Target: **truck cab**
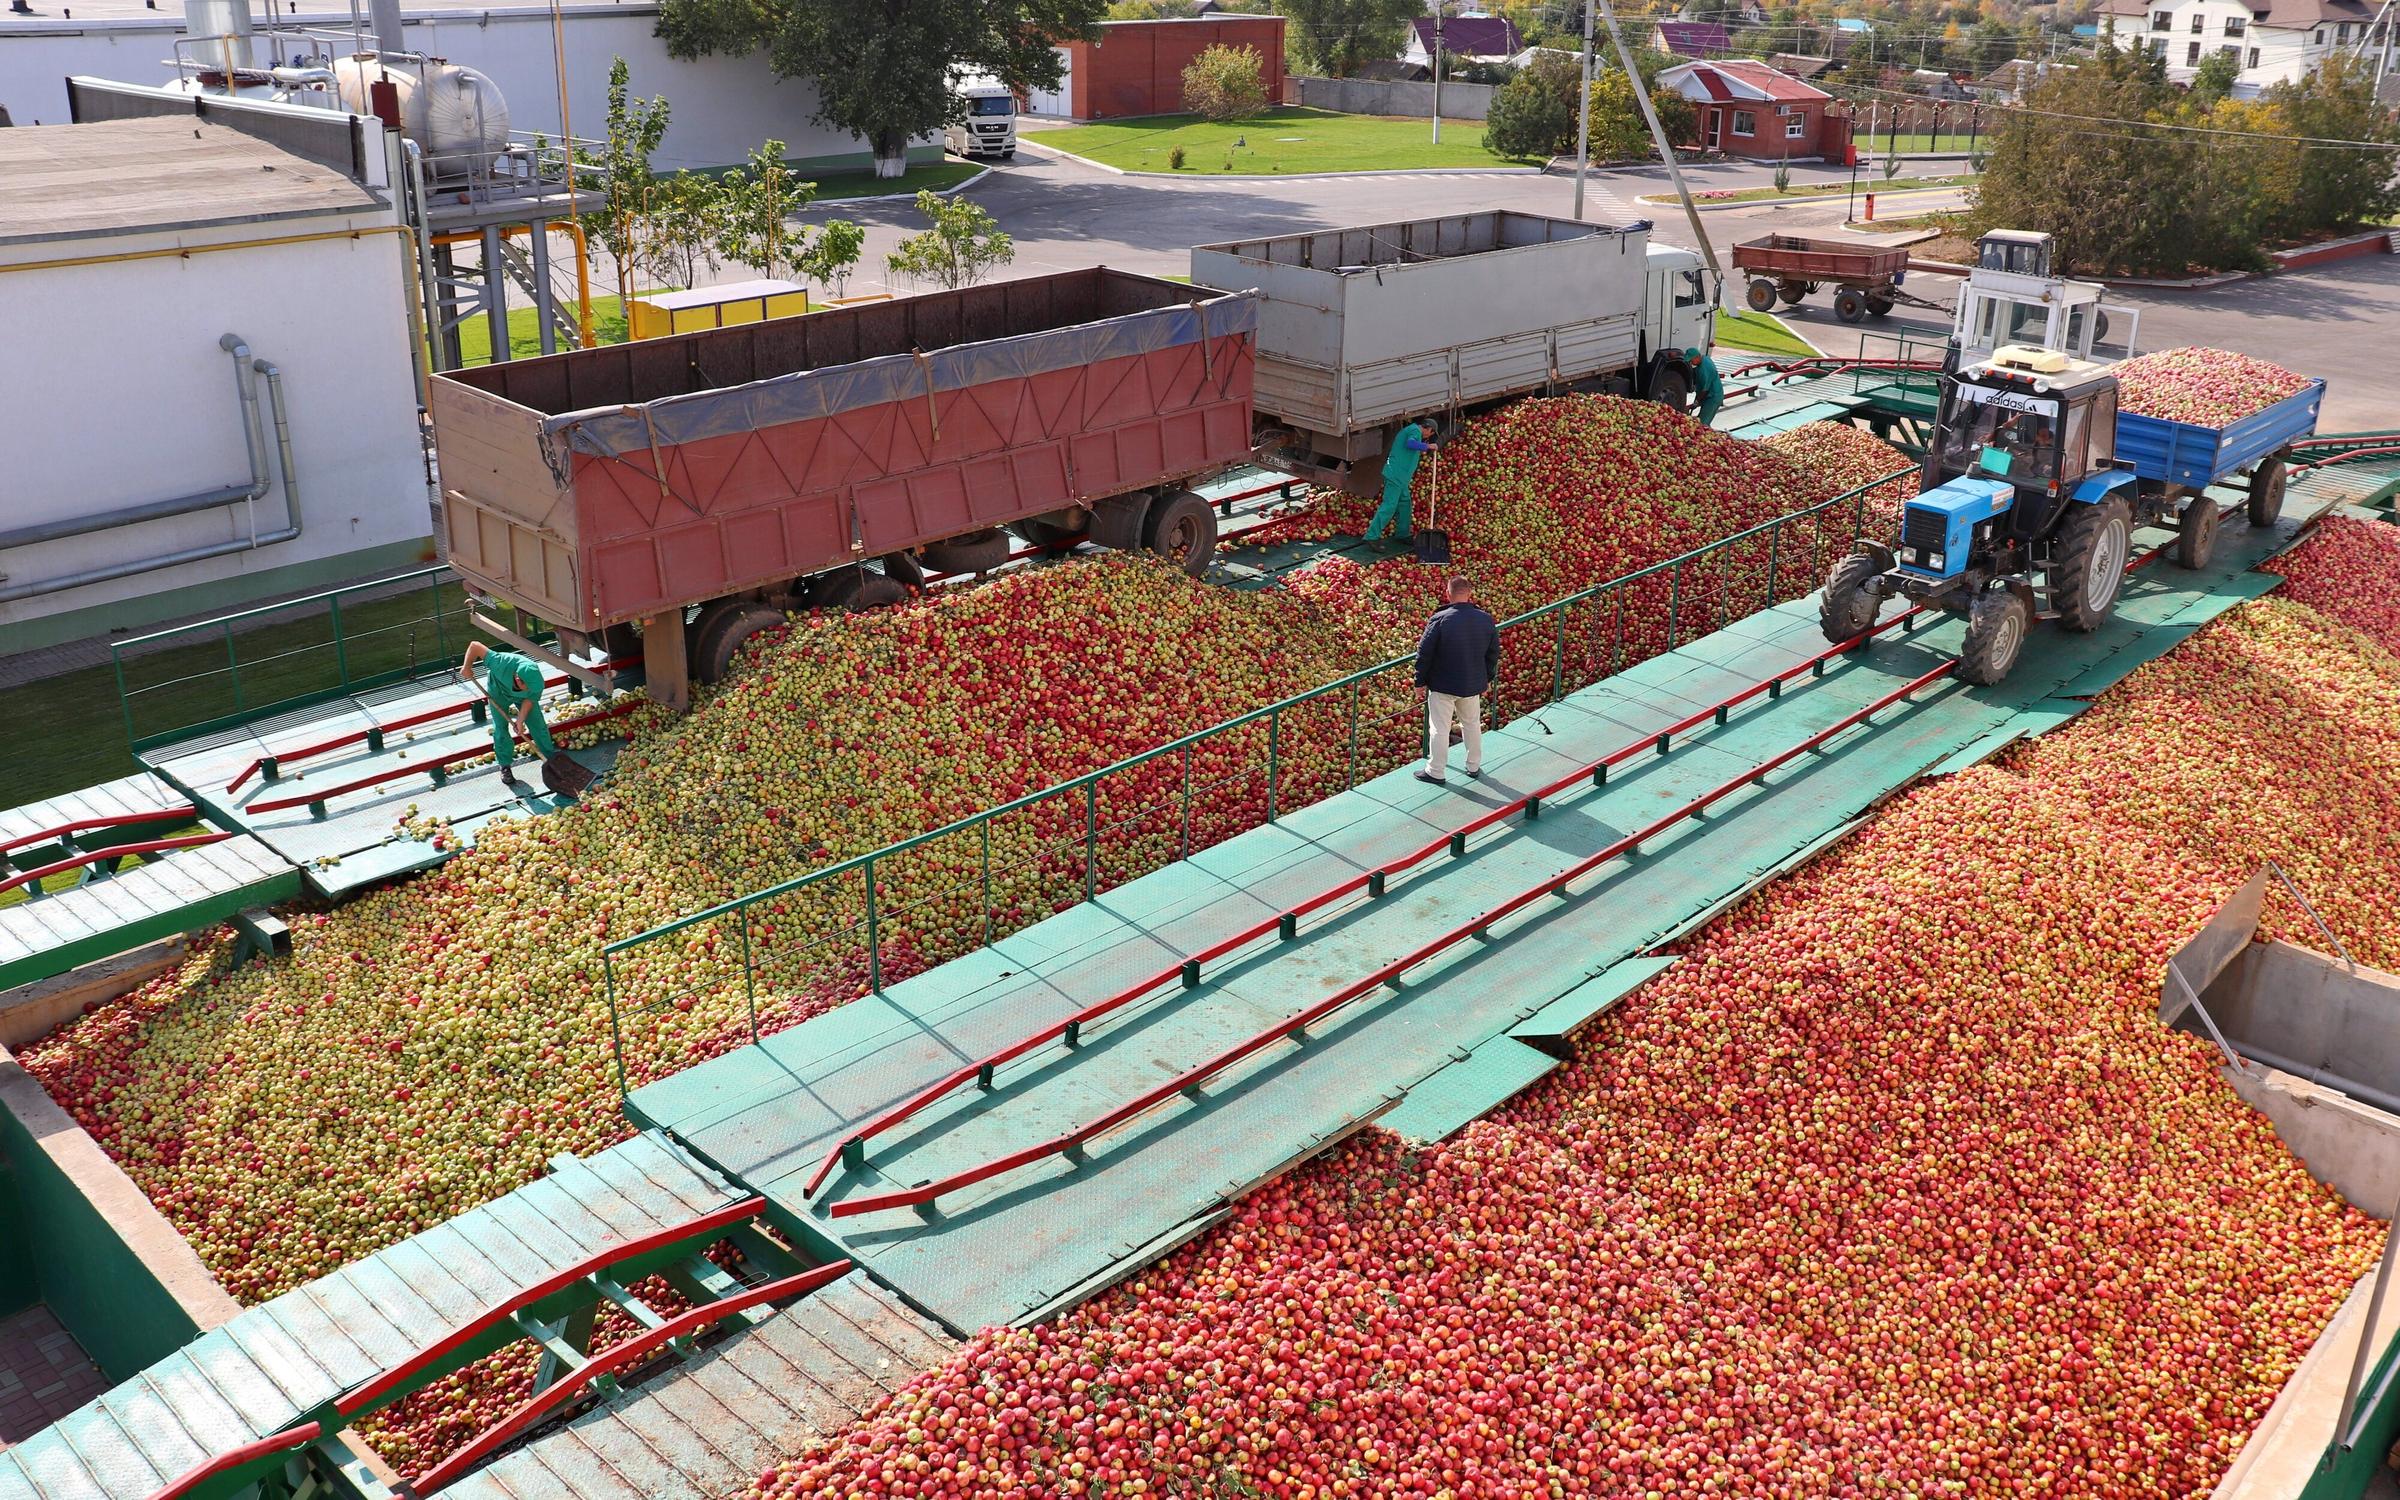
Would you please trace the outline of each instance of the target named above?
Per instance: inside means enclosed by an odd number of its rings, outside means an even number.
[[[1016,146],[1017,99],[1013,91],[998,80],[981,74],[955,79],[952,89],[961,102],[962,115],[945,126],[945,147],[951,154],[973,160],[1011,160]]]
[[[2123,331],[2122,349],[2132,351],[2139,313],[2131,308],[2103,306],[2104,289],[2096,283],[2076,281],[2055,274],[2055,238],[2046,232],[1993,229],[1978,239],[1976,262],[1962,288],[1955,312],[1953,339],[1961,364],[1987,360],[2003,347],[2020,346],[2057,350],[2083,362],[2094,360],[2096,346],[2115,328]]]
[[[1713,346],[1713,324],[1717,300],[1710,290],[1708,269],[1695,251],[1651,243],[1646,250],[1647,279],[1643,318],[1644,343],[1654,359],[1696,348],[1706,355]]]

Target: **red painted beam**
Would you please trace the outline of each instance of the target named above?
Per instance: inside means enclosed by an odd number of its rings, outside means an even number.
[[[637,1363],[672,1341],[708,1324],[760,1304],[806,1294],[833,1282],[853,1268],[845,1259],[752,1288],[690,1310],[642,1334],[612,1347],[524,1402],[418,1479],[414,1488],[419,1495],[432,1495],[456,1481],[545,1415],[576,1397],[591,1380]]]
[[[492,753],[486,748],[477,745],[433,760],[393,768],[346,783],[293,796],[248,804],[241,810],[246,814],[268,813],[324,801],[347,793],[371,788],[477,758]],[[640,705],[630,702],[563,721],[551,727],[554,733],[562,733],[593,723],[627,714]],[[515,743],[527,743],[530,736],[521,732],[511,736]]]
[[[146,1500],[180,1500],[210,1478],[233,1471],[253,1461],[291,1450],[321,1436],[321,1424],[310,1422],[298,1427],[263,1437],[201,1462],[150,1494]]]
[[[0,843],[0,855],[18,848],[59,840],[70,834],[98,828],[193,819],[199,815],[194,806],[180,806],[146,812],[81,818],[13,838]]]
[[[203,846],[233,837],[229,832],[210,832],[203,834],[121,845],[94,851],[17,874],[0,882],[0,893],[5,893],[55,874],[97,863],[106,859]]]

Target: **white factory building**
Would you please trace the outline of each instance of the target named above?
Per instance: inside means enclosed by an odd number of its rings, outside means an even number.
[[[2196,0],[2102,0],[2098,20],[2103,32],[2123,44],[2142,47],[2163,58],[2170,81],[2189,82],[2205,58],[2220,51],[2232,54],[2238,66],[2237,90],[2246,96],[2315,71],[2331,54],[2359,52],[2371,68],[2384,62],[2384,33],[2376,29],[2381,0]],[[2400,58],[2400,34],[2394,34],[2392,55]],[[2400,30],[2400,18],[2385,23]]]
[[[185,116],[0,130],[0,315],[9,331],[0,367],[0,421],[9,433],[9,463],[0,466],[0,655],[402,570],[432,559],[431,520],[412,351],[410,255],[375,145],[358,177],[221,123]],[[345,140],[348,117],[323,117]]]

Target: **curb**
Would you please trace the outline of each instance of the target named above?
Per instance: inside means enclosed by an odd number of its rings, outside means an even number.
[[[1822,204],[1845,199],[1845,192],[1833,192],[1798,194],[1729,202],[1695,202],[1695,208],[1702,213]],[[1971,184],[1945,188],[1911,188],[1888,193],[1862,187],[1861,194],[1874,190],[1879,201],[1908,199],[1916,196],[1964,192]],[[1635,200],[1644,205],[1670,207],[1679,205],[1680,200],[1672,195],[1644,194]]]
[[[1052,158],[1075,162],[1113,175],[1186,181],[1298,181],[1398,175],[1413,176],[1494,176],[1543,175],[1547,168],[1531,166],[1407,168],[1370,168],[1342,171],[1323,170],[1281,173],[1241,173],[1130,169],[1117,167],[1055,147],[1037,146],[1020,136],[1019,149],[1033,149]]]
[[[819,208],[835,209],[854,204],[898,202],[913,202],[917,196],[915,192],[899,192],[810,202],[800,213],[805,214]],[[968,178],[948,187],[928,190],[941,197],[952,196],[978,184],[993,171],[993,167],[983,166]]]

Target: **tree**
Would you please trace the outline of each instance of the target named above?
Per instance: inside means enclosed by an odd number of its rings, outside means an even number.
[[[1254,47],[1217,44],[1204,49],[1183,71],[1182,83],[1186,108],[1212,121],[1224,121],[1257,113],[1267,102],[1262,59]]]
[[[1287,42],[1295,57],[1324,75],[1339,77],[1350,76],[1366,63],[1398,57],[1405,46],[1411,19],[1427,13],[1421,0],[1276,0],[1277,11],[1289,19]]]
[[[797,267],[802,276],[829,290],[833,300],[841,300],[848,279],[861,256],[865,237],[862,227],[851,221],[834,218],[819,228],[798,260]]]
[[[908,143],[964,115],[955,80],[968,74],[988,75],[1019,91],[1054,89],[1062,78],[1057,42],[1097,38],[1096,26],[1108,0],[720,0],[663,0],[655,32],[677,58],[764,50],[771,70],[780,77],[806,77],[816,85],[815,123],[863,136],[872,148],[877,176],[896,179],[905,173]]]
[[[770,139],[749,154],[747,166],[727,173],[722,183],[721,234],[719,244],[726,258],[755,268],[766,278],[780,278],[796,272],[805,248],[806,231],[787,222],[815,197],[816,183],[799,180],[784,159],[784,143]]]
[[[2190,83],[2192,99],[2204,108],[2230,96],[2240,71],[2239,59],[2234,52],[2219,49],[2203,58]]]
[[[604,172],[604,204],[597,218],[597,238],[616,266],[621,307],[631,299],[634,268],[641,258],[657,183],[650,159],[662,140],[671,110],[663,96],[640,101],[630,96],[628,63],[621,55],[612,60],[609,76],[605,136],[600,155],[586,159]]]
[[[906,239],[889,255],[887,265],[893,274],[931,282],[951,291],[980,281],[992,268],[1013,260],[1013,241],[980,205],[962,197],[945,199],[930,191],[919,191],[916,201],[917,210],[932,224],[929,229]]]
[[[1573,151],[1577,125],[1576,95],[1581,85],[1580,61],[1548,54],[1539,55],[1493,94],[1486,122],[1485,143],[1496,154],[1519,160],[1543,160]]]
[[[1589,151],[1592,159],[1646,159],[1653,155],[1656,147],[1640,109],[1634,87],[1622,69],[1612,67],[1596,75],[1593,83]],[[1689,102],[1673,91],[1655,87],[1655,74],[1670,63],[1664,54],[1637,52],[1636,60],[1669,143],[1689,143],[1695,131],[1695,115]]]
[[[725,191],[718,180],[686,170],[656,184],[642,261],[647,274],[670,287],[689,288],[696,282],[700,269],[714,270],[719,265],[719,248],[724,240]]]
[[[2287,134],[2304,140],[2391,144],[2400,141],[2400,122],[2377,104],[2374,67],[2354,57],[2338,54],[2327,58],[2314,72],[2294,82],[2277,83],[2264,99]],[[2360,146],[2310,145],[2300,148],[2299,181],[2291,215],[2291,232],[2304,233],[2387,217],[2400,208],[2400,186],[2392,175],[2399,153]]]

